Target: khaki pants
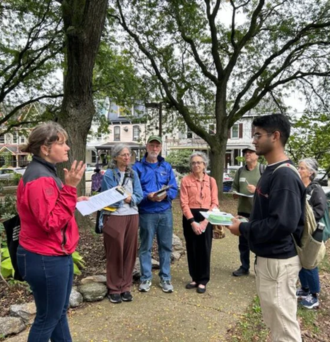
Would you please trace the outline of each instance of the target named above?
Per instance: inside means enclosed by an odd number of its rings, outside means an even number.
[[[296,284],[299,272],[301,268],[299,257],[297,256],[287,259],[276,259],[257,257],[257,261],[255,267],[257,292],[260,299],[260,303],[262,311],[262,315],[265,323],[271,330],[272,342],[301,342],[301,335],[299,325],[297,318],[297,309]]]

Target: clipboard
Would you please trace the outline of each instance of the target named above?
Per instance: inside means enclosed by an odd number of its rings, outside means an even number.
[[[155,192],[154,191],[154,195],[159,195],[165,192],[171,187],[173,186],[171,185],[165,185],[167,186],[162,186],[164,187],[159,190]]]

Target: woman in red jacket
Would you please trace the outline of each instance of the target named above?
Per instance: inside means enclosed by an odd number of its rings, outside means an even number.
[[[48,122],[39,125],[31,132],[27,146],[21,150],[33,154],[33,158],[19,184],[17,192],[17,207],[21,222],[21,228],[17,253],[18,268],[24,280],[28,282],[33,292],[37,310],[36,317],[29,334],[28,342],[49,342],[72,341],[66,316],[73,279],[73,264],[71,255],[77,246],[79,236],[77,224],[74,217],[76,202],[88,199],[84,197],[77,198],[77,192],[76,188],[84,174],[85,166],[82,161],[78,163],[74,160],[70,170],[64,169],[64,185],[58,177],[56,171],[56,164],[68,161],[68,153],[70,149],[66,143],[67,133],[60,125],[54,122]]]

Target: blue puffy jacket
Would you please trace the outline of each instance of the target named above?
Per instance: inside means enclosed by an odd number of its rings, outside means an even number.
[[[139,205],[139,214],[148,213],[158,213],[163,212],[171,208],[171,204],[172,200],[176,198],[178,191],[177,183],[176,182],[174,173],[171,166],[165,159],[158,155],[158,164],[156,168],[153,168],[146,160],[147,153],[141,161],[135,163],[132,168],[136,171],[140,179],[141,184],[143,192],[143,198]],[[167,192],[167,196],[163,201],[159,202],[155,202],[151,201],[147,198],[148,194],[157,191],[161,189],[165,185],[171,185],[170,189]]]

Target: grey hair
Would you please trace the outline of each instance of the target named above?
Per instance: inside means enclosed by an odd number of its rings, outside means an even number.
[[[318,170],[318,162],[313,158],[304,158],[299,161],[299,163],[304,162],[310,172],[312,172],[311,177],[310,175],[310,179],[312,182],[315,178],[317,174]]]
[[[209,159],[205,153],[199,151],[195,151],[197,152],[194,152],[190,155],[189,160],[190,168],[192,164],[192,159],[197,156],[202,158],[205,165],[205,169],[207,168],[209,163]]]
[[[111,165],[109,166],[116,167],[117,165],[117,161],[115,159],[121,152],[124,148],[128,149],[128,150],[131,155],[131,150],[129,146],[121,143],[114,146],[111,151]]]

